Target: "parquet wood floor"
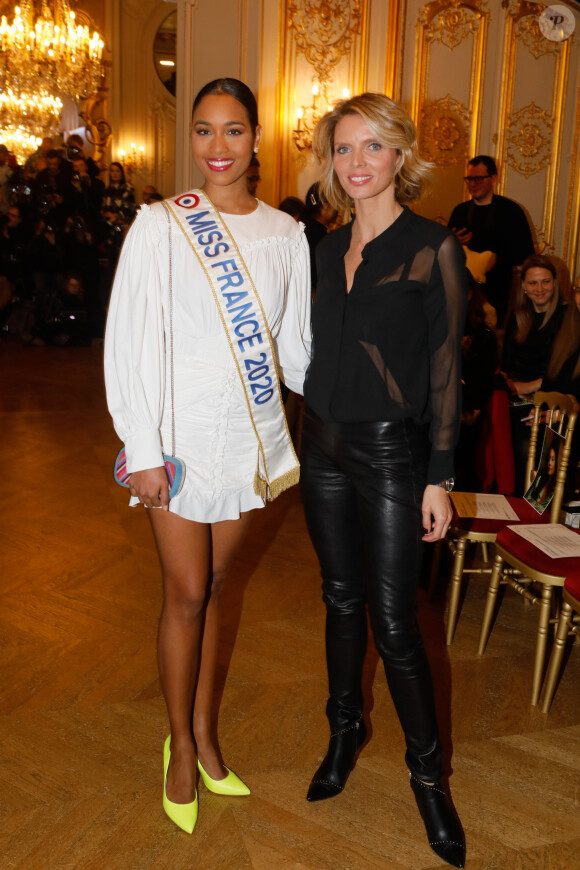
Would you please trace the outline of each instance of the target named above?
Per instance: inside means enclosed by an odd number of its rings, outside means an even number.
[[[364,677],[372,733],[343,794],[332,801],[307,805],[304,792],[327,744],[322,605],[315,557],[307,536],[297,488],[258,513],[228,582],[220,682],[223,692],[219,730],[226,761],[248,781],[253,793],[247,800],[215,797],[200,786],[200,816],[191,838],[169,823],[162,810],[162,744],[168,728],[156,673],[155,637],[160,598],[158,570],[149,527],[142,509],[130,510],[110,471],[118,444],[105,408],[99,350],[38,348],[0,342],[0,429],[2,468],[0,655],[0,867],[30,870],[247,870],[433,870],[444,866],[429,849],[406,777],[403,741],[374,648],[370,648]],[[580,649],[574,649],[548,717],[529,706],[536,611],[508,594],[484,658],[475,655],[484,588],[473,579],[467,593],[454,644],[446,649],[443,632],[444,600],[420,596],[420,616],[434,673],[454,797],[468,836],[468,870],[580,870]]]

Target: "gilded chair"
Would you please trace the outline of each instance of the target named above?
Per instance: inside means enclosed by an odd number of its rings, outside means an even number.
[[[554,696],[563,658],[567,637],[573,635],[580,639],[580,558],[576,571],[566,578],[562,592],[562,605],[558,622],[556,636],[548,666],[541,702],[542,712],[548,713]]]
[[[450,583],[447,620],[446,641],[449,646],[452,642],[459,615],[459,606],[464,574],[492,575],[492,564],[488,554],[490,545],[495,543],[498,533],[508,525],[515,524],[516,520],[486,519],[459,517],[455,512],[447,536],[453,556],[453,562]],[[537,522],[558,522],[560,506],[553,500],[551,513],[546,511],[541,515],[522,497],[508,496],[507,500],[518,516],[518,521],[527,524]],[[538,392],[533,396],[534,408],[534,417],[531,429],[525,477],[527,486],[533,477],[535,463],[542,404],[546,403],[546,393]],[[467,546],[481,544],[484,565],[465,568],[465,561]],[[511,431],[504,436],[509,439],[511,446]],[[509,418],[505,424],[509,431]],[[562,396],[553,392],[550,396]]]
[[[530,602],[539,606],[539,615],[533,673],[531,705],[536,706],[538,702],[547,644],[547,639],[553,604],[553,590],[563,586],[567,575],[578,568],[578,559],[568,558],[554,560],[517,533],[507,524],[497,535],[495,545],[495,559],[487,594],[478,650],[480,656],[484,652],[490,635],[497,602],[497,595],[500,585],[508,585]],[[537,392],[534,397],[534,420],[532,428],[532,437],[537,443],[537,434],[543,406],[547,406],[546,423],[565,437],[558,459],[555,488],[551,506],[549,521],[553,523],[559,522],[574,427],[579,408],[578,403],[573,396],[556,393]],[[535,454],[535,443],[530,445],[530,455]],[[528,457],[528,473],[531,466]],[[536,513],[536,521],[541,519]]]

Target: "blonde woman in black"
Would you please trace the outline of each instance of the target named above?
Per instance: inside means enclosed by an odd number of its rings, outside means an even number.
[[[407,745],[406,759],[411,785],[433,850],[452,866],[464,867],[465,849],[463,832],[442,781],[443,770],[431,675],[417,622],[415,595],[423,542],[443,539],[452,516],[448,490],[453,486],[453,452],[460,424],[460,357],[467,292],[464,254],[452,232],[411,212],[407,204],[418,197],[428,166],[417,155],[415,127],[407,113],[383,94],[364,94],[340,103],[316,128],[314,150],[322,165],[321,190],[335,209],[356,208],[356,219],[325,238],[317,249],[318,288],[313,308],[313,358],[306,377],[302,461],[302,481],[308,527],[320,562],[326,608],[326,650],[329,684],[327,711],[331,733],[327,754],[312,780],[307,797],[312,802],[340,794],[366,736],[361,679],[367,640],[366,607],[370,614],[373,633]]]

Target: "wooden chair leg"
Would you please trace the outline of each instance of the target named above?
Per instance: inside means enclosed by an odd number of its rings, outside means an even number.
[[[531,702],[532,706],[537,706],[539,697],[546,651],[548,630],[549,630],[550,612],[552,596],[552,586],[543,583],[542,588],[542,596],[539,604],[540,610],[537,635],[537,639],[533,673],[532,694]]]
[[[568,621],[572,616],[572,607],[566,602],[564,602],[560,613],[556,636],[549,663],[544,686],[542,697],[541,709],[543,713],[548,713],[553,699],[564,653],[566,641],[568,634]]]
[[[456,542],[456,548],[450,587],[446,641],[448,646],[452,643],[458,616],[458,611],[461,589],[467,540],[464,538],[459,538]]]
[[[487,595],[481,629],[478,651],[478,655],[482,656],[485,650],[491,629],[498,591],[500,583],[503,564],[503,560],[500,555],[496,555]]]

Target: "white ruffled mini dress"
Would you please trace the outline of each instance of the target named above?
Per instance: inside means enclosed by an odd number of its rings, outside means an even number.
[[[173,286],[173,341],[176,455],[185,462],[186,476],[181,492],[170,501],[170,510],[191,521],[210,522],[239,518],[241,512],[263,506],[263,499],[253,491],[258,447],[236,366],[209,285],[180,227],[171,219]],[[165,340],[169,333],[169,231],[165,208],[159,203],[141,207],[122,248],[110,301],[105,340],[105,375],[108,404],[117,434],[125,444],[129,472],[161,466],[163,452],[171,453],[171,401],[169,353],[165,354]],[[258,292],[273,339],[281,378],[290,389],[301,394],[310,351],[310,277],[308,245],[302,227],[286,214],[258,201],[256,210],[248,215],[221,215],[239,249]]]

